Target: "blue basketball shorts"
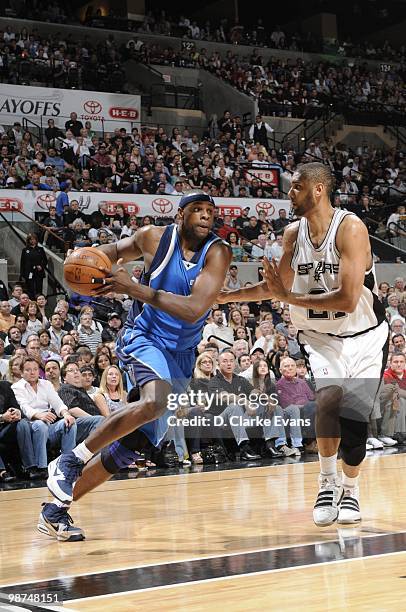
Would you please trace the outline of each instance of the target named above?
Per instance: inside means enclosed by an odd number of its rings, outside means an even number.
[[[120,366],[126,372],[128,390],[137,385],[142,388],[146,383],[156,380],[162,380],[167,382],[171,385],[173,394],[180,394],[186,391],[192,376],[195,360],[195,351],[177,352],[166,349],[157,337],[147,337],[144,333],[126,330],[117,341],[117,354],[120,360]],[[159,418],[139,428],[157,448],[164,438],[168,429],[168,417],[172,414],[169,410]]]

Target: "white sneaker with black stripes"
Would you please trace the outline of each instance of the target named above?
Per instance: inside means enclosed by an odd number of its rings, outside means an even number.
[[[319,482],[320,486],[313,512],[313,520],[316,525],[322,527],[331,525],[337,520],[339,509],[339,505],[343,495],[343,490],[339,476],[332,477],[328,477],[321,474],[319,477]]]
[[[360,522],[362,517],[361,516],[359,504],[359,490],[358,486],[353,488],[348,488],[344,490],[344,494],[340,505],[339,510],[337,522],[340,524],[352,524]]]

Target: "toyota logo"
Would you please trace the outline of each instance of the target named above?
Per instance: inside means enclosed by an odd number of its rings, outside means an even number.
[[[48,210],[52,204],[53,205],[55,203],[56,199],[55,195],[47,193],[45,193],[38,196],[37,197],[37,204],[40,208]]]
[[[153,199],[152,206],[153,210],[158,213],[163,214],[169,214],[173,209],[173,203],[168,200],[164,198],[159,198],[154,200]]]
[[[102,110],[102,106],[98,101],[90,100],[85,102],[83,106],[85,111],[90,114],[94,115],[99,114]]]
[[[258,214],[261,212],[265,212],[267,216],[272,216],[275,212],[275,208],[272,202],[266,201],[264,202],[258,202],[256,205],[256,210]]]

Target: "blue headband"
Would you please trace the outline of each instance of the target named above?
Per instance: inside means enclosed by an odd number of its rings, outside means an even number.
[[[203,193],[196,193],[188,195],[187,194],[183,196],[182,197],[180,201],[179,206],[180,209],[184,209],[188,204],[199,201],[206,202],[208,202],[215,206],[215,203],[213,199],[209,194]]]

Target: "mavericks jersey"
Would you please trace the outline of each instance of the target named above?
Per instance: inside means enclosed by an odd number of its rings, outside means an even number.
[[[351,213],[336,208],[327,233],[321,245],[316,248],[311,241],[307,219],[303,217],[300,221],[291,266],[295,273],[292,289],[294,293],[309,294],[328,293],[339,287],[339,277],[340,255],[337,249],[336,242],[337,231],[344,217]],[[339,336],[352,336],[365,332],[381,323],[385,318],[385,312],[378,296],[374,265],[365,274],[364,283],[359,301],[354,312],[350,313],[315,310],[291,305],[290,309],[292,322],[298,330],[309,330]]]
[[[173,224],[167,226],[160,240],[159,245],[148,272],[144,272],[141,282],[157,290],[162,290],[178,295],[187,296],[191,294],[193,284],[205,264],[206,255],[210,247],[216,242],[223,241],[211,231],[200,250],[196,252],[190,261],[185,260],[183,254],[180,243],[177,226]],[[195,349],[201,339],[202,328],[208,315],[208,310],[196,323],[189,323],[166,313],[147,304],[140,304],[134,301],[125,324],[122,338],[126,344],[130,343],[132,335],[142,333],[154,340],[165,349],[177,352],[184,352]]]

